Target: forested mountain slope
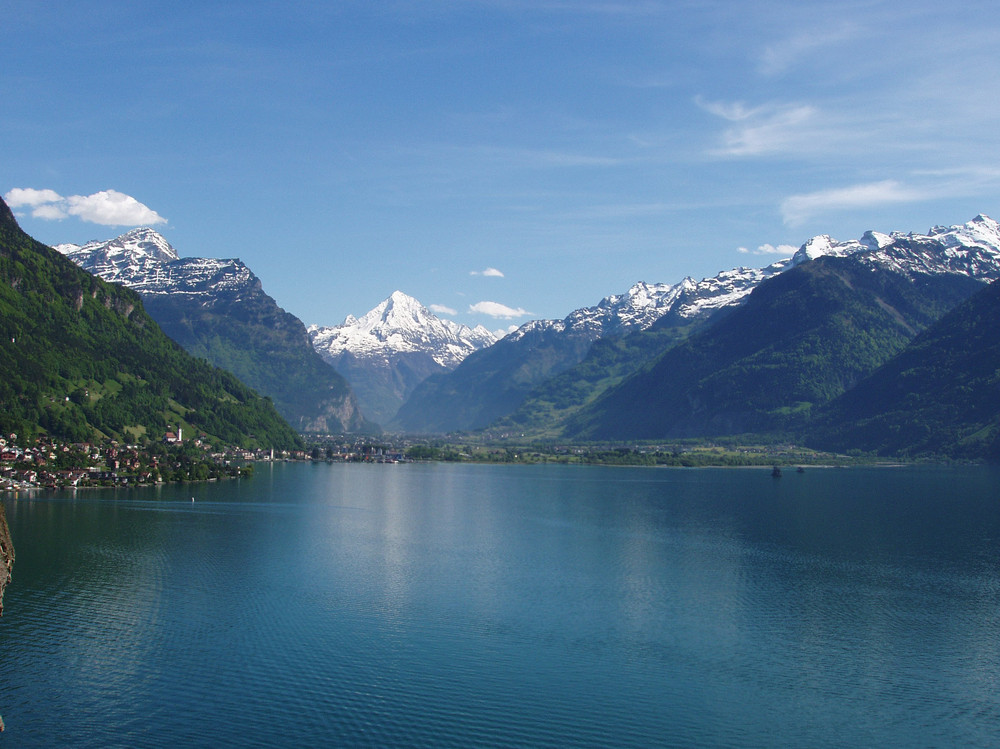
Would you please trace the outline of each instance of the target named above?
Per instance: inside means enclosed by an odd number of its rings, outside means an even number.
[[[807,441],[814,445],[841,450],[858,449],[891,455],[1000,460],[1000,282],[995,282],[953,310],[911,342],[909,346],[849,392],[832,402],[810,431]]]
[[[41,431],[70,440],[91,440],[104,436],[132,440],[161,438],[166,430],[184,426],[186,434],[204,433],[208,438],[236,445],[286,448],[300,444],[297,436],[270,403],[230,374],[190,355],[166,335],[146,312],[136,292],[105,282],[81,269],[58,252],[32,239],[21,230],[8,206],[0,200],[0,430],[25,435]]]
[[[789,429],[805,422],[814,408],[844,393],[901,350],[919,332],[984,285],[981,281],[959,274],[920,275],[913,278],[852,257],[822,257],[796,267],[759,285],[743,305],[676,347],[577,414],[568,424],[564,436],[580,439],[642,439],[710,436]]]

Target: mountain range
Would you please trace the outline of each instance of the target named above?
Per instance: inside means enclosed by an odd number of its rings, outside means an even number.
[[[547,431],[562,408],[588,400],[624,374],[633,371],[666,342],[678,341],[722,310],[736,306],[760,283],[821,254],[843,254],[861,247],[877,248],[884,237],[873,233],[850,245],[840,245],[823,236],[806,243],[794,256],[761,268],[738,267],[698,281],[688,276],[675,284],[638,282],[624,293],[608,296],[594,306],[576,310],[561,320],[537,320],[528,322],[491,347],[467,358],[452,374],[431,377],[421,384],[400,410],[391,425],[408,432],[441,432],[482,429],[501,420],[500,429]],[[624,353],[617,342],[633,333],[652,329],[657,332]],[[595,372],[558,377],[587,359],[600,362]],[[542,400],[509,423],[503,420],[533,398]],[[595,346],[596,342],[614,340],[613,362],[608,360],[609,349]],[[648,342],[660,339],[652,348]]]
[[[686,279],[675,285],[638,285],[635,293],[608,298],[595,307],[577,311],[562,321],[533,321],[491,347],[472,355],[449,375],[429,378],[400,410],[396,422],[410,432],[490,428],[504,433],[567,438],[626,438],[718,434],[751,429],[778,429],[801,423],[814,408],[839,395],[900,350],[917,333],[984,284],[1000,276],[1000,228],[990,217],[978,216],[965,225],[933,228],[927,234],[867,232],[861,239],[842,243],[824,235],[810,239],[789,259],[759,270],[737,269],[700,282]],[[608,320],[600,311],[625,308],[627,313]],[[640,306],[648,310],[645,319],[633,313]]]
[[[304,328],[262,292],[259,280],[238,260],[183,259],[153,230],[137,230],[110,242],[58,248],[93,273],[137,289],[153,314],[188,349],[227,366],[249,382],[274,350],[273,330],[292,332],[300,356],[304,345],[325,370],[350,379],[365,412],[394,429],[413,433],[489,429],[489,433],[572,440],[670,440],[740,434],[768,435],[833,447],[912,455],[1000,456],[992,419],[998,339],[990,322],[1000,277],[1000,225],[982,214],[964,225],[934,227],[925,234],[868,232],[859,239],[841,242],[823,234],[807,241],[790,257],[763,268],[738,268],[698,281],[688,277],[675,284],[640,283],[558,320],[534,320],[499,340],[482,326],[473,329],[440,318],[399,290],[360,318],[349,316],[340,326]],[[350,412],[341,413],[342,425],[358,428],[360,418],[350,390],[336,390]],[[279,379],[292,381],[304,371],[299,360],[289,358]],[[310,424],[308,402],[299,409],[297,427]],[[295,389],[305,393],[315,376],[312,369]]]
[[[351,383],[362,410],[368,418],[382,424],[388,423],[415,387],[429,376],[451,371],[473,352],[494,344],[498,338],[483,326],[470,327],[436,316],[417,300],[398,290],[360,318],[349,316],[338,326],[323,327],[314,325],[308,328],[312,344],[318,353]]]
[[[239,259],[182,258],[160,234],[149,228],[138,228],[109,241],[93,241],[83,245],[61,244],[54,248],[86,270],[108,282],[124,285],[139,293],[149,314],[169,336],[182,345],[187,351],[237,375],[246,384],[272,399],[282,416],[299,432],[351,432],[368,428],[347,381],[320,358],[313,349],[303,322],[282,309],[264,292],[259,278]]]
[[[103,437],[131,441],[160,440],[167,430],[180,428],[187,434],[202,434],[210,441],[250,447],[290,448],[302,445],[297,435],[277,413],[272,403],[246,386],[233,375],[189,354],[167,336],[144,309],[141,298],[133,290],[103,281],[23,232],[6,203],[0,200],[0,430],[26,437],[42,433],[75,441],[92,441]]]
[[[761,284],[737,309],[664,352],[648,365],[569,418],[563,434],[574,439],[673,439],[788,430],[809,417],[812,409],[841,395],[906,346],[912,336],[980,288],[982,283],[962,274],[926,275],[917,281],[854,257],[820,257]]]

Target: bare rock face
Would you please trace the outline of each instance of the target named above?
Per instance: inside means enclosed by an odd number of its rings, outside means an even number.
[[[6,586],[11,581],[11,574],[14,558],[14,549],[3,505],[0,503],[0,616],[2,616],[3,608],[3,593]]]

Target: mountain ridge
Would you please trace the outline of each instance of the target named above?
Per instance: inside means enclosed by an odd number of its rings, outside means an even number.
[[[920,331],[982,286],[982,282],[963,274],[926,275],[916,280],[849,255],[820,257],[760,284],[742,305],[723,318],[671,348],[569,419],[564,435],[576,439],[614,439],[701,438],[752,432],[787,431],[809,417],[812,410],[850,389],[903,348]]]
[[[107,281],[129,287],[142,296],[147,310],[168,335],[190,352],[232,372],[249,385],[271,397],[285,418],[301,432],[348,432],[370,429],[346,381],[314,352],[303,322],[281,308],[264,290],[260,280],[240,259],[182,258],[158,231],[142,226],[109,241],[94,240],[83,245],[61,244],[53,247],[82,268]]]

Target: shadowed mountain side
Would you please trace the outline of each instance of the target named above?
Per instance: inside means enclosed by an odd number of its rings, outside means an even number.
[[[324,357],[327,363],[348,380],[360,404],[364,404],[364,412],[370,418],[382,424],[390,422],[407,396],[413,392],[421,383],[431,376],[448,373],[429,353],[413,352],[393,357],[383,366],[373,366],[371,360],[343,350],[338,354]]]
[[[921,456],[1000,460],[1000,282],[995,282],[953,310],[911,342],[908,347],[849,392],[829,404],[818,423],[809,430],[809,444],[843,450],[855,448],[887,455]]]
[[[513,433],[533,438],[558,437],[568,419],[646,364],[688,337],[695,330],[700,330],[709,324],[709,319],[691,320],[669,313],[647,330],[638,331],[626,336],[608,336],[595,341],[581,362],[565,371],[546,380],[532,390],[522,404],[512,413],[491,424],[490,429],[504,433]]]
[[[283,310],[259,288],[258,281],[253,294],[234,299],[219,296],[210,306],[190,297],[166,294],[150,295],[144,299],[148,311],[170,337],[182,345],[187,351],[231,372],[252,387],[270,395],[276,407],[299,432],[336,432],[374,429],[374,425],[366,425],[348,383],[313,350],[305,327],[299,319]]]
[[[913,336],[984,285],[966,276],[945,274],[912,278],[849,258],[822,257],[794,268],[757,286],[745,304],[671,350],[569,420],[564,435],[576,439],[640,439],[698,437],[787,429],[807,419],[813,407],[836,398],[905,347]]]
[[[536,385],[548,377],[557,374],[580,361],[590,347],[594,337],[582,332],[578,335],[566,335],[562,330],[544,327],[527,330],[517,339],[508,336],[489,347],[472,353],[452,372],[430,377],[418,386],[400,409],[390,426],[404,431],[419,432],[444,432],[482,428],[517,408]]]

